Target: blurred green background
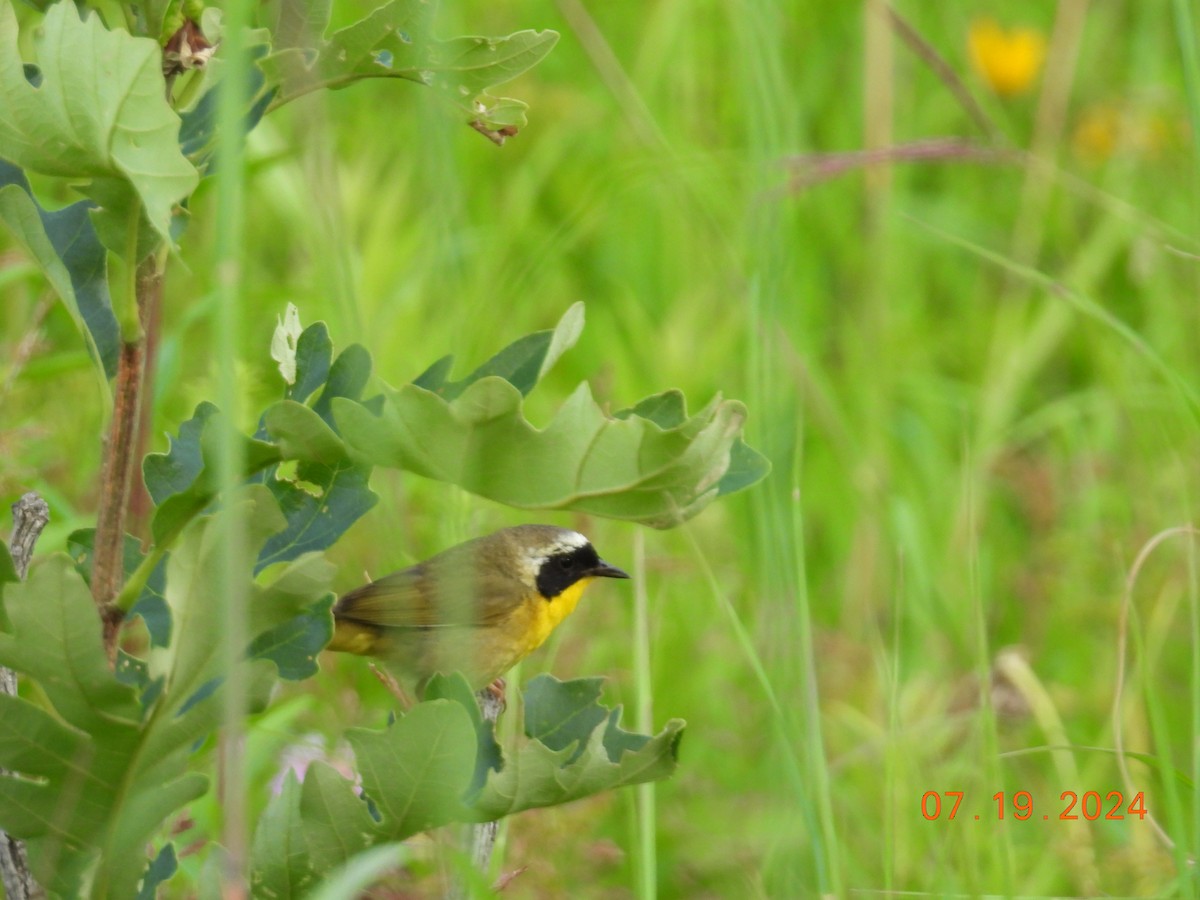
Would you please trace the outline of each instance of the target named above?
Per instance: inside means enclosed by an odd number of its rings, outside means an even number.
[[[252,132],[240,377],[248,411],[282,393],[268,347],[277,316],[295,302],[305,323],[326,319],[337,346],[363,342],[384,382],[403,384],[445,352],[457,354],[460,375],[518,336],[551,326],[574,300],[587,302],[585,335],[530,399],[530,418],[543,422],[581,379],[616,410],[665,387],[681,387],[696,408],[718,391],[749,404],[748,440],[774,462],[771,478],[673,532],[642,532],[621,523],[512,511],[404,474],[376,473],[380,504],[332,550],[344,589],[498,526],[541,520],[580,527],[612,563],[637,568],[645,615],[624,585],[599,585],[522,674],[608,675],[608,700],[627,704],[627,725],[687,718],[679,774],[664,784],[519,816],[506,825],[499,870],[522,868],[506,896],[793,897],[850,892],[1194,896],[1200,762],[1200,572],[1190,536],[1173,532],[1136,568],[1147,541],[1191,520],[1200,483],[1200,332],[1197,162],[1183,62],[1194,49],[1194,4],[1070,0],[948,3],[885,3],[519,0],[442,4],[441,35],[555,28],[563,37],[547,61],[499,92],[530,102],[529,126],[498,149],[415,84],[375,82],[293,103]],[[42,552],[93,521],[103,411],[81,340],[32,267],[9,243],[0,244],[0,497],[41,490],[54,512]],[[152,451],[216,388],[212,183],[201,186],[180,255],[170,263],[153,391]],[[250,732],[252,805],[262,808],[270,780],[299,743],[333,752],[345,726],[382,724],[389,700],[358,658],[325,659],[322,676],[290,688]],[[1062,821],[1063,791],[1123,792],[1122,819]],[[418,846],[412,869],[378,897],[431,893],[441,877],[437,848]],[[924,817],[924,794],[964,791],[958,816]],[[185,896],[200,863],[185,855],[172,889]],[[371,2],[336,3],[335,26],[362,17]],[[216,813],[198,803],[183,845]],[[1017,820],[1016,791],[1029,792],[1032,817]],[[1127,810],[1139,790],[1155,823]],[[1137,751],[1124,777],[1113,749]],[[1112,715],[1121,678],[1120,739]],[[650,665],[637,666],[640,627]]]

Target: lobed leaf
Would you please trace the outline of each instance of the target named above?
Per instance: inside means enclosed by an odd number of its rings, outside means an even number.
[[[464,819],[467,811],[462,802],[471,783],[475,763],[476,739],[471,719],[460,704],[452,700],[438,699],[418,704],[383,732],[352,728],[346,735],[355,753],[364,792],[370,797],[381,818],[379,829],[388,839],[398,840],[439,825]]]
[[[740,439],[746,412],[742,403],[716,398],[695,415],[689,416],[680,391],[664,391],[610,416],[593,401],[587,383],[581,384],[544,428],[538,429],[523,416],[523,399],[562,354],[576,342],[583,327],[583,304],[572,305],[555,329],[526,336],[510,345],[459,382],[449,380],[452,357],[439,359],[408,386],[386,390],[379,415],[361,404],[332,402],[342,443],[334,441],[296,410],[278,410],[279,432],[290,441],[288,452],[346,456],[452,483],[481,496],[519,508],[570,509],[667,528],[692,517],[718,496],[746,488],[766,476],[770,464]]]
[[[38,683],[54,711],[54,715],[21,698],[0,697],[0,766],[23,777],[0,777],[0,827],[28,841],[32,865],[40,883],[63,896],[81,896],[84,875],[104,849],[106,865],[127,873],[113,880],[114,896],[132,896],[145,863],[143,845],[168,813],[204,790],[205,778],[184,773],[183,761],[187,746],[169,748],[153,762],[153,782],[140,778],[150,761],[141,754],[146,736],[140,707],[133,689],[120,683],[106,664],[98,619],[90,594],[66,557],[54,556],[35,568],[27,582],[6,589],[4,598],[12,631],[0,636],[0,662]]]
[[[525,125],[525,104],[509,99],[492,97],[487,90],[515,78],[545,57],[559,39],[556,32],[521,31],[505,37],[461,37],[440,41],[431,34],[436,5],[426,0],[392,0],[363,19],[315,43],[296,38],[295,44],[274,52],[258,62],[269,86],[278,86],[277,106],[320,88],[340,89],[365,78],[401,78],[431,87],[461,111],[465,121],[492,130]]]
[[[308,766],[302,783],[289,771],[279,794],[272,798],[259,821],[253,841],[251,885],[255,896],[271,898],[302,897],[323,875],[375,842],[378,829],[364,801],[355,795],[353,785],[326,764],[318,761]]]
[[[149,454],[144,462],[143,469],[148,491],[158,505],[150,527],[157,546],[168,544],[186,524],[208,507],[216,498],[220,482],[217,462],[222,430],[230,427],[213,404],[203,403],[197,407],[192,419],[182,426],[178,440],[171,439],[168,454]],[[279,461],[279,449],[272,444],[236,434],[234,438],[242,443],[241,459],[245,476],[249,476]]]
[[[96,14],[80,12],[66,0],[49,6],[38,33],[38,64],[41,80],[37,87],[28,82],[19,50],[17,20],[10,0],[0,0],[0,107],[6,111],[0,119],[0,156],[22,167],[51,175],[91,180],[82,190],[101,205],[93,214],[96,232],[104,245],[121,256],[129,256],[128,225],[144,215],[160,242],[171,242],[172,209],[193,191],[200,177],[178,148],[180,120],[166,101],[160,48],[156,41],[106,29]]]
[[[310,396],[325,384],[329,376],[332,358],[333,344],[325,322],[316,322],[304,329],[297,340],[296,351],[296,379],[287,392],[288,399],[300,403],[306,402]]]
[[[255,893],[271,897],[297,896],[311,887],[318,875],[377,843],[401,840],[425,829],[456,821],[486,821],[526,809],[563,803],[608,789],[669,776],[675,769],[682,722],[674,719],[656,736],[632,734],[618,728],[620,708],[608,709],[598,703],[601,679],[561,682],[546,675],[533,680],[524,693],[525,737],[508,757],[501,752],[463,677],[434,678],[424,700],[382,732],[356,728],[347,735],[356,753],[363,791],[375,812],[372,818],[350,783],[321,763],[309,768],[301,787],[290,775],[282,792],[271,800],[255,834],[253,862]]]
[[[462,380],[453,382],[447,380],[453,361],[453,356],[444,356],[412,382],[416,386],[435,393],[449,401],[458,398],[467,387],[485,377],[498,376],[512,384],[523,396],[527,396],[541,379],[567,350],[577,342],[584,324],[584,304],[576,301],[568,310],[554,329],[536,332],[519,339],[498,353]]]
[[[716,400],[674,428],[663,428],[641,415],[620,419],[607,416],[593,400],[587,383],[581,384],[544,428],[538,429],[523,416],[521,391],[500,377],[488,376],[471,384],[451,402],[414,384],[385,392],[385,405],[378,417],[356,404],[334,402],[334,408],[343,438],[356,453],[376,464],[409,470],[423,476],[455,484],[484,497],[519,508],[572,509],[667,529],[695,515],[717,496],[719,483],[729,473],[732,449],[747,415],[741,402]]]
[[[598,704],[602,679],[596,678],[561,682],[546,674],[533,679],[524,691],[525,732],[529,740],[520,745],[498,771],[492,771],[481,791],[470,802],[478,820],[492,820],[531,808],[556,805],[613,788],[667,778],[676,769],[679,743],[685,724],[681,719],[671,719],[660,733],[653,736],[629,733],[619,727],[620,707],[609,709]]]
[[[258,567],[294,558],[303,553],[326,549],[377,502],[377,495],[368,488],[372,468],[350,453],[334,429],[331,404],[336,398],[357,404],[371,374],[371,356],[360,344],[349,345],[331,364],[332,347],[323,323],[316,323],[303,331],[297,343],[297,379],[287,399],[265,410],[258,433],[275,441],[283,458],[300,461],[293,467],[275,466],[264,474],[262,481],[269,487],[288,520],[288,527],[264,546]],[[323,389],[311,408],[298,401],[309,398],[318,386]]]
[[[207,779],[188,771],[188,760],[197,742],[212,732],[221,722],[220,687],[229,676],[245,683],[252,707],[264,706],[275,678],[272,665],[250,660],[239,670],[227,671],[223,620],[213,612],[231,561],[225,558],[215,517],[194,520],[186,527],[168,564],[164,596],[176,628],[170,646],[153,650],[147,662],[126,656],[117,674],[109,670],[94,604],[72,560],[59,554],[42,562],[25,583],[5,586],[3,598],[11,630],[0,634],[0,662],[35,683],[46,709],[20,698],[0,696],[0,765],[8,774],[0,777],[0,828],[28,840],[32,862],[40,882],[61,896],[136,896],[138,880],[167,876],[168,860],[162,857],[147,869],[146,843],[171,813],[206,790]],[[283,567],[263,585],[253,585],[248,598],[249,633],[268,658],[280,658],[280,642],[263,639],[307,611],[325,624],[318,643],[327,641],[333,624],[329,615],[331,566],[310,556]],[[226,513],[244,528],[246,554],[239,577],[249,580],[260,545],[285,522],[262,486],[250,486],[232,500]],[[280,666],[304,667],[305,657],[285,655]]]

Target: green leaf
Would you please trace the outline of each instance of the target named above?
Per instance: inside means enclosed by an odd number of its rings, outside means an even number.
[[[456,382],[446,381],[454,358],[449,356],[442,358],[412,383],[426,390],[436,393],[448,401],[457,398],[468,387],[486,376],[498,376],[511,383],[525,397],[566,351],[576,343],[584,325],[584,304],[578,301],[570,307],[555,329],[533,333],[513,343],[498,353],[465,378]]]
[[[213,516],[191,521],[168,563],[165,596],[177,634],[185,638],[151,655],[150,664],[152,678],[163,674],[177,701],[188,702],[205,685],[223,676],[223,623],[215,613],[220,608],[215,599],[222,591],[226,571],[236,561],[225,559]],[[241,542],[245,548],[258,548],[286,523],[267,493],[259,485],[246,486],[239,500],[230,502],[226,515],[237,517]],[[257,552],[240,561],[245,567],[248,580]],[[261,620],[250,625],[251,635],[262,630],[267,624]],[[289,610],[284,615],[275,615],[276,623],[287,620],[296,610]],[[253,595],[246,606],[250,615],[257,614]]]
[[[208,419],[218,411],[216,406],[206,401],[197,406],[192,417],[180,426],[178,437],[168,435],[168,453],[149,453],[144,459],[142,465],[144,481],[148,492],[156,505],[160,505],[172,495],[182,493],[195,481],[204,467],[200,439]]]
[[[717,486],[717,497],[724,496],[747,488],[766,478],[771,469],[771,464],[766,457],[746,444],[742,439],[738,438],[731,447],[729,467]]]
[[[264,481],[287,518],[287,527],[269,540],[263,548],[258,567],[292,559],[304,553],[327,549],[355,522],[376,504],[378,496],[368,488],[370,468],[344,464],[302,463],[297,467],[295,481],[289,481],[270,476]]]
[[[675,768],[682,721],[673,720],[656,736],[632,734],[619,729],[620,707],[611,710],[598,704],[600,678],[562,683],[545,675],[533,681],[525,693],[526,737],[506,759],[495,744],[490,723],[484,722],[466,680],[457,675],[432,678],[423,700],[385,731],[353,730],[346,735],[355,752],[363,788],[376,814],[371,819],[349,783],[321,763],[309,767],[302,786],[291,775],[258,824],[254,844],[254,888],[256,895],[271,897],[300,896],[312,887],[316,873],[341,864],[371,844],[404,839],[420,831],[454,821],[484,821],[526,809],[559,804],[611,788],[667,777]]]
[[[168,564],[165,594],[176,628],[171,646],[152,651],[147,665],[128,657],[119,676],[107,669],[99,619],[88,590],[67,556],[54,555],[37,567],[27,582],[6,588],[4,598],[12,631],[0,634],[0,661],[34,683],[47,709],[20,698],[0,697],[0,767],[18,776],[0,776],[0,827],[27,840],[38,880],[62,896],[134,896],[146,865],[146,844],[171,813],[206,790],[207,780],[186,770],[195,745],[219,725],[223,712],[219,688],[228,677],[245,684],[252,709],[264,706],[275,678],[271,664],[250,660],[231,672],[227,666],[226,625],[214,606],[230,573],[217,517],[205,517],[187,525]],[[263,639],[308,609],[328,620],[330,565],[312,556],[283,567],[264,586],[250,584],[251,570],[262,542],[285,522],[262,486],[248,486],[220,514],[238,522],[243,531],[245,557],[232,575],[248,583],[248,633],[271,658],[280,658],[284,642]],[[300,657],[282,656],[290,666]]]
[[[0,542],[0,586],[7,582],[20,582],[16,569],[9,550],[7,546]]]
[[[91,355],[108,379],[115,375],[120,342],[118,325],[112,310],[107,281],[107,255],[90,221],[89,212],[94,206],[90,201],[81,201],[50,213],[38,204],[22,171],[10,163],[0,159],[0,215],[39,268],[64,304],[87,343]]]
[[[685,722],[674,718],[654,737],[628,733],[619,728],[620,707],[609,710],[594,702],[599,695],[600,679],[584,679],[577,682],[560,682],[550,676],[538,676],[525,690],[525,728],[529,741],[521,744],[499,772],[492,772],[480,793],[471,801],[475,815],[481,820],[497,819],[529,808],[561,804],[608,789],[666,778],[676,769],[678,745]]]
[[[618,762],[625,751],[638,752],[651,740],[650,736],[627,732],[617,726],[622,707],[608,709],[597,703],[602,693],[603,678],[584,678],[562,682],[546,674],[535,678],[528,684],[524,692],[526,706],[525,734],[556,751],[575,747],[577,757],[582,754],[588,739],[596,727],[607,720],[608,724],[604,731],[604,749],[611,762]]]
[[[133,896],[145,864],[144,843],[171,811],[202,793],[206,779],[183,771],[188,746],[162,746],[154,757],[143,754],[146,738],[136,694],[107,668],[98,618],[89,593],[67,557],[58,555],[35,568],[28,581],[4,592],[12,633],[0,634],[0,663],[36,681],[54,710],[54,715],[20,698],[0,697],[0,766],[25,778],[0,777],[0,827],[27,840],[38,882],[64,896],[80,896],[84,876],[104,847],[106,867],[95,876],[113,888],[111,896]]]
[[[260,434],[275,442],[279,447],[282,458],[289,460],[303,460],[331,466],[350,462],[350,450],[336,432],[317,412],[302,404],[291,400],[284,400],[273,404],[264,412]]]
[[[26,582],[6,588],[4,599],[11,631],[0,635],[0,664],[38,679],[61,718],[74,728],[89,732],[113,718],[135,723],[141,716],[136,700],[124,686],[115,683],[104,654],[100,622],[89,591],[66,557],[58,554],[34,568]]]
[[[321,395],[313,407],[314,412],[332,426],[333,420],[330,410],[331,402],[337,398],[358,401],[370,377],[372,366],[370,354],[362,345],[352,344],[339,354],[331,366]]]
[[[179,138],[180,147],[186,159],[190,161],[203,176],[209,175],[217,138],[217,104],[219,92],[213,89],[219,84],[223,61],[218,54],[201,73],[193,72],[192,77],[203,76],[203,92],[182,111]],[[260,70],[254,67],[249,74],[243,95],[250,99],[243,120],[244,129],[247,134],[256,126],[267,110],[276,93],[275,89],[267,86]],[[258,59],[266,55],[270,48],[270,35],[263,28],[246,32],[246,52],[250,59]],[[215,8],[210,6],[205,13],[213,12]],[[210,16],[204,15],[205,23]]]
[[[280,86],[276,106],[316,89],[345,87],[365,78],[401,78],[431,87],[459,109],[464,121],[492,130],[525,124],[525,103],[489,95],[487,89],[515,78],[542,60],[558,40],[557,32],[521,31],[502,38],[460,37],[444,41],[433,38],[432,23],[437,4],[422,0],[392,0],[360,21],[333,33],[328,39],[309,46],[288,47],[259,61],[269,86]]]
[[[333,345],[325,322],[316,322],[304,329],[297,341],[296,352],[296,380],[288,389],[287,398],[302,404],[319,388],[324,385],[329,375]],[[291,7],[304,5],[288,3],[284,6]]]
[[[301,785],[293,771],[287,774],[280,793],[272,798],[257,826],[252,849],[252,884],[254,896],[272,898],[303,897],[319,878],[374,842],[378,830],[366,803],[355,794],[353,785],[325,763],[315,762],[308,766]]]
[[[717,496],[717,485],[729,470],[731,449],[747,416],[743,404],[719,399],[675,428],[664,429],[640,415],[618,420],[605,414],[593,399],[586,383],[579,386],[545,428],[539,430],[523,416],[521,392],[502,378],[490,376],[473,383],[453,402],[413,385],[386,391],[383,412],[377,418],[357,404],[335,402],[334,408],[344,440],[358,453],[376,464],[409,470],[423,476],[451,483],[490,499],[520,508],[570,509],[639,522],[661,528],[672,527],[695,515]]]
[[[374,847],[351,858],[343,865],[328,873],[309,895],[309,900],[354,900],[368,895],[366,890],[385,876],[402,868],[411,856],[410,848],[400,841]]]
[[[304,553],[328,548],[378,501],[377,495],[368,488],[371,468],[354,457],[334,429],[330,405],[335,399],[357,403],[369,379],[372,367],[370,354],[359,344],[348,346],[330,365],[331,345],[323,324],[305,329],[297,343],[297,380],[293,398],[273,405],[263,415],[259,433],[275,440],[284,459],[301,461],[294,467],[277,466],[264,474],[262,481],[272,492],[288,520],[288,527],[269,541],[259,562],[260,568]],[[309,397],[323,383],[322,392],[311,409],[298,400]]]
[[[165,561],[160,561],[151,573],[129,613],[142,618],[148,630],[152,646],[166,646],[170,639],[170,616],[163,595],[165,580]],[[93,560],[95,528],[76,530],[67,537],[67,549],[75,563],[75,567],[86,583],[90,584]],[[128,534],[124,536],[123,553],[123,573],[127,580],[144,560],[140,541]]]
[[[526,704],[524,729],[527,736],[539,741],[554,750],[562,750],[575,745],[581,751],[592,731],[608,717],[608,711],[596,703],[602,693],[603,678],[583,678],[564,683],[548,677],[539,677],[532,680],[524,691]]]
[[[17,21],[10,0],[0,0],[0,106],[6,113],[0,120],[0,156],[30,170],[75,179],[92,179],[82,190],[102,205],[94,220],[100,240],[111,250],[124,256],[129,249],[126,236],[129,223],[144,213],[160,241],[170,243],[171,210],[194,190],[200,176],[179,150],[179,119],[166,101],[159,45],[153,39],[134,37],[124,31],[107,31],[96,14],[88,14],[82,21],[74,3],[59,2],[49,8],[39,30],[37,45],[41,84],[36,88],[28,82],[19,50]]]
[[[269,6],[268,14],[272,23],[270,30],[277,48],[307,47],[321,40],[329,25],[332,4],[330,0],[312,0],[302,4],[292,3],[285,0],[274,0]]]
[[[148,866],[139,891],[137,900],[154,900],[157,896],[157,888],[172,877],[175,873],[178,866],[173,844],[167,843]]]
[[[378,498],[368,487],[371,468],[351,460],[349,450],[316,410],[287,399],[267,408],[258,433],[278,443],[240,437],[245,447],[244,474],[269,489],[287,519],[287,526],[263,545],[257,569],[331,546],[354,522],[374,506]],[[156,542],[163,542],[213,501],[217,491],[215,446],[224,421],[215,407],[203,402],[171,441],[168,453],[147,455],[143,468],[147,489],[159,505],[151,526]],[[370,373],[370,356],[356,345],[341,354],[331,368],[318,407],[325,398],[357,399]],[[298,383],[315,364],[308,354],[298,354]],[[276,465],[281,459],[302,459],[298,465],[287,467]]]
[[[217,459],[223,430],[230,427],[224,417],[209,404],[202,404],[187,425],[191,426],[186,435],[181,428],[180,440],[172,446],[166,460],[153,464],[151,474],[147,475],[147,485],[152,497],[174,490],[190,477],[186,488],[166,496],[160,501],[150,527],[156,545],[168,544],[179,530],[215,500],[219,487]],[[250,476],[279,461],[280,453],[276,446],[235,433],[235,439],[242,443],[241,458],[244,476]],[[153,477],[155,488],[151,491],[149,484]],[[196,465],[197,457],[200,463],[198,471]]]
[[[317,655],[332,638],[333,630],[332,605],[334,596],[328,590],[335,571],[332,565],[317,554],[308,554],[281,567],[270,584],[263,588],[255,587],[249,606],[249,630],[257,636],[248,647],[248,655],[255,659],[267,659],[275,664],[281,677],[290,680],[302,680],[318,672]]]
[[[389,839],[398,840],[447,822],[462,820],[467,812],[461,801],[471,784],[475,760],[476,738],[470,717],[456,701],[434,700],[418,704],[384,732],[354,729],[346,734],[355,753],[364,791],[373,801],[381,816],[379,831]]]
[[[462,674],[457,672],[450,676],[435,674],[425,687],[423,696],[425,700],[446,699],[455,701],[467,712],[477,737],[475,772],[468,793],[476,792],[485,783],[489,770],[499,770],[503,764],[503,753],[495,737],[494,723],[484,720],[475,694]]]
[[[523,397],[577,339],[583,326],[583,306],[573,305],[553,331],[541,332],[516,341],[460,382],[447,381],[452,358],[441,358],[412,384],[385,392],[379,416],[362,405],[335,400],[333,406],[340,434],[355,458],[456,484],[474,493],[511,506],[534,509],[570,509],[667,528],[693,517],[718,495],[747,487],[764,477],[769,467],[763,457],[742,443],[741,432],[747,411],[741,403],[717,398],[691,417],[680,391],[664,391],[610,417],[596,404],[586,383],[579,386],[546,427],[538,429],[523,416]],[[307,439],[318,447],[315,433]]]

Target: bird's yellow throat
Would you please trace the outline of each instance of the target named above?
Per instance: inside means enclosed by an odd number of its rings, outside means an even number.
[[[585,589],[594,579],[589,577],[578,580],[552,599],[537,598],[534,616],[526,638],[528,642],[526,652],[530,652],[540,646],[550,634],[576,607]]]

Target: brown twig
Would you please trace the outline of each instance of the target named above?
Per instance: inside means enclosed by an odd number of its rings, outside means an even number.
[[[141,315],[145,333],[145,343],[142,385],[153,385],[161,339],[163,279],[161,275],[149,286],[143,298]],[[148,533],[148,523],[154,507],[140,472],[133,479],[128,507],[130,518],[128,530],[135,535],[145,539]],[[142,390],[137,434],[135,461],[143,459],[148,451],[153,422],[153,390]]]
[[[145,332],[133,340],[123,342],[120,350],[114,393],[114,411],[105,443],[101,473],[100,496],[94,547],[91,589],[103,623],[105,648],[111,664],[115,664],[118,631],[124,613],[112,603],[123,584],[123,551],[126,513],[136,468],[137,433],[141,411],[140,400],[144,377],[145,357]],[[146,298],[158,294],[162,277],[156,257],[152,254],[139,264],[136,281],[137,301],[143,327],[147,305]]]
[[[788,157],[782,162],[794,172],[784,192],[795,193],[859,168],[898,163],[941,162],[966,162],[988,164],[1019,164],[1023,158],[1019,152],[985,146],[971,141],[955,138],[935,138],[871,150],[805,154]]]
[[[24,580],[38,538],[49,521],[49,509],[47,504],[36,492],[28,492],[12,505],[12,512],[14,525],[9,545],[11,557],[18,577]],[[35,880],[30,869],[24,843],[0,830],[0,879],[4,886],[4,896],[10,900],[38,900],[45,897],[45,893]],[[0,692],[13,696],[17,693],[16,672],[0,666]]]

